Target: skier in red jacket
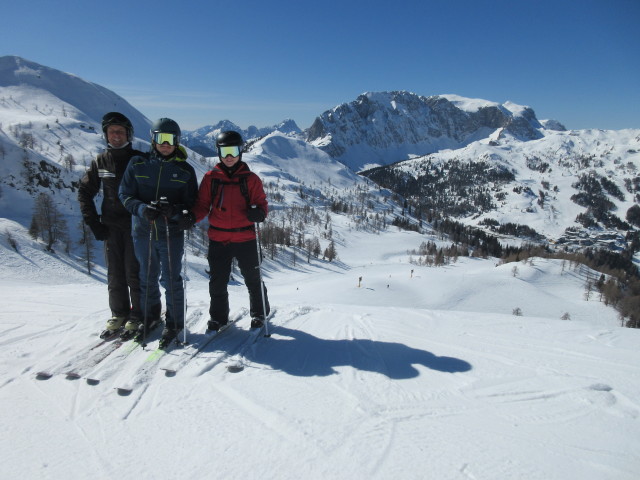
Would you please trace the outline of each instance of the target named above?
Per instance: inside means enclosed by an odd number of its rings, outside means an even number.
[[[261,284],[260,264],[261,260],[258,255],[256,232],[254,224],[265,220],[268,209],[268,205],[262,182],[241,158],[243,142],[241,135],[234,131],[226,131],[217,135],[216,144],[220,162],[210,171],[205,174],[199,186],[198,198],[193,208],[194,221],[198,222],[207,216],[210,224],[208,232],[209,241],[208,258],[210,273],[209,289],[210,295],[210,319],[207,326],[211,330],[217,330],[228,322],[229,314],[228,285],[233,257],[237,259],[239,267],[249,293],[251,322],[251,328],[258,328],[262,326],[270,309],[265,286]]]

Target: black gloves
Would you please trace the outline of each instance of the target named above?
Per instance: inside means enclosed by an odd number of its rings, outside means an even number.
[[[255,223],[263,222],[265,220],[266,216],[264,211],[260,208],[255,205],[248,209],[247,214],[247,219],[252,222]]]
[[[161,215],[167,218],[171,218],[173,216],[178,212],[174,206],[164,202],[159,202],[156,206],[157,209],[159,209]]]
[[[187,230],[193,226],[196,222],[195,215],[191,212],[189,212],[185,214],[184,213],[181,215],[177,222],[178,223],[178,227],[182,230]]]
[[[143,215],[149,222],[153,222],[161,216],[168,219],[178,213],[176,207],[167,203],[164,201],[157,202],[151,202],[151,204],[147,205],[143,211]]]
[[[143,209],[143,214],[144,218],[148,220],[149,222],[153,222],[161,215],[161,211],[157,208],[153,206],[149,205],[148,205]]]
[[[104,241],[108,238],[109,234],[109,230],[107,226],[106,226],[98,220],[98,221],[89,224],[89,228],[90,228],[96,240],[100,241]]]

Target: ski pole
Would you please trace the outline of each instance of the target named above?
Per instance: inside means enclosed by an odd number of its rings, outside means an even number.
[[[151,254],[153,239],[153,232],[155,228],[155,219],[150,225],[149,241],[148,246],[148,262],[146,276],[145,299],[145,304],[142,321],[143,323],[143,339],[141,345],[144,349],[147,346],[146,339],[148,332],[147,322],[148,312],[149,283],[151,267],[151,262],[152,254]]]
[[[264,285],[262,277],[261,264],[261,249],[260,234],[260,230],[258,222],[255,222],[256,234],[257,255],[258,263],[258,269],[260,282],[262,301],[264,319],[265,331],[265,337],[270,337],[268,325],[268,316],[266,310],[266,306],[264,289]],[[256,208],[254,205],[252,208]]]
[[[172,306],[171,311],[174,330],[177,330],[177,320],[175,314],[175,300],[173,284],[173,272],[171,256],[170,240],[169,223],[169,219],[167,215],[164,215],[167,247],[167,253],[168,259],[170,292],[172,302]]]
[[[187,250],[186,246],[187,244],[187,240],[189,236],[186,231],[183,234],[183,294],[184,298],[183,309],[183,319],[184,323],[183,334],[183,342],[186,346],[187,342],[187,329],[186,325],[187,311]],[[188,210],[183,210],[183,214],[188,214]]]

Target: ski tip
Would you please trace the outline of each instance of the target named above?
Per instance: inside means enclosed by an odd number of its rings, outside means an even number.
[[[101,382],[100,381],[99,379],[87,378],[86,381],[87,384],[93,386],[97,385]]]
[[[53,373],[41,371],[36,373],[36,379],[41,380],[47,380],[51,378]]]
[[[117,387],[116,390],[118,395],[121,396],[127,396],[131,394],[132,392],[132,388],[124,387]]]
[[[227,366],[227,370],[232,373],[236,373],[241,371],[244,369],[244,365],[243,365],[239,363],[235,363]]]
[[[176,370],[170,369],[165,368],[164,370],[163,368],[166,377],[174,377],[176,374],[177,373]]]

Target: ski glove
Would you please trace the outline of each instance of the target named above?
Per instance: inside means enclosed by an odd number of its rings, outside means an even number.
[[[89,224],[89,228],[90,228],[96,240],[101,241],[105,241],[109,235],[109,231],[108,227],[101,222],[97,221]]]
[[[150,222],[154,222],[161,215],[161,211],[153,206],[148,205],[144,208],[143,213],[143,215],[145,219],[146,219]]]
[[[252,222],[255,223],[263,222],[265,220],[266,216],[264,211],[260,208],[254,205],[247,211],[247,219]]]
[[[182,230],[187,230],[191,228],[195,223],[195,215],[191,212],[189,212],[185,214],[183,213],[178,220],[178,227]]]
[[[174,206],[170,204],[166,203],[158,203],[156,207],[159,211],[161,215],[167,218],[171,218],[173,216],[178,212]]]

